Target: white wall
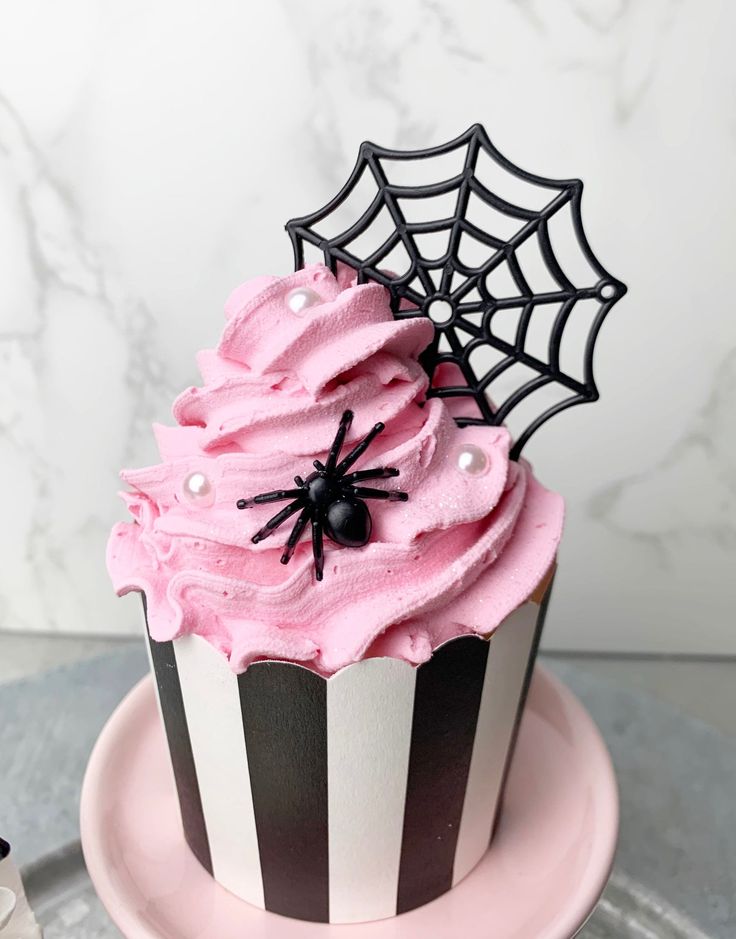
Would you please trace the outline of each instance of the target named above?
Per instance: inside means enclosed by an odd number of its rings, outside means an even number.
[[[292,257],[282,223],[325,202],[346,178],[362,138],[404,148],[443,142],[479,120],[510,159],[545,176],[584,178],[586,229],[597,255],[631,290],[604,325],[596,363],[602,402],[566,412],[541,431],[526,450],[542,479],[567,495],[568,527],[546,645],[562,648],[736,652],[732,615],[736,550],[736,329],[732,285],[736,229],[734,100],[736,8],[723,0],[618,0],[338,2],[99,2],[28,2],[0,6],[0,470],[4,509],[0,526],[0,628],[108,632],[137,629],[135,612],[112,596],[102,561],[107,528],[123,511],[115,496],[117,468],[155,460],[150,420],[167,420],[173,395],[195,379],[193,352],[219,335],[222,302],[232,286],[257,273],[289,271]]]

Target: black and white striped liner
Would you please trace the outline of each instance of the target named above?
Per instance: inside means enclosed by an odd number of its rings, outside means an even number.
[[[203,866],[225,887],[251,904],[283,915],[319,922],[346,923],[383,919],[412,909],[446,892],[473,869],[489,846],[538,645],[549,589],[541,603],[529,601],[508,617],[489,640],[466,636],[446,643],[418,670],[394,659],[368,659],[325,679],[300,666],[278,662],[259,662],[237,677],[223,657],[198,635],[149,646],[187,842]]]

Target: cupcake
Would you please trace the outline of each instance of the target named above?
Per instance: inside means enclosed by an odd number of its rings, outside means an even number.
[[[8,842],[0,837],[0,936],[5,939],[41,939],[42,934],[26,898],[20,875],[11,855],[11,848]]]
[[[529,437],[554,414],[599,397],[592,371],[594,345],[604,318],[627,289],[598,263],[582,231],[580,180],[550,180],[524,172],[502,157],[478,124],[447,145],[412,153],[363,144],[355,168],[342,190],[321,210],[287,224],[298,271],[284,278],[262,277],[240,286],[226,304],[226,324],[217,348],[198,355],[202,384],[186,391],[174,402],[175,427],[155,427],[161,463],[122,473],[131,521],[115,525],[108,544],[108,565],[117,593],[141,593],[146,631],[186,844],[216,881],[255,907],[304,920],[344,924],[383,919],[411,910],[446,893],[476,866],[492,843],[553,580],[563,518],[562,498],[542,486],[520,454]],[[578,369],[562,368],[561,343],[578,303],[589,320]],[[556,221],[565,216],[579,244],[574,284],[555,255]],[[513,337],[496,334],[498,311],[518,317]],[[494,401],[494,383],[516,373],[522,384]],[[504,421],[520,411],[530,420],[512,440]],[[534,347],[531,325],[539,309],[546,338]],[[406,184],[414,160],[425,162],[421,185]],[[326,262],[305,266],[305,247]],[[524,271],[533,250],[539,263]],[[542,287],[531,286],[543,267]]]
[[[203,385],[186,390],[174,403],[175,427],[154,427],[162,462],[122,473],[131,521],[115,525],[108,544],[108,566],[118,594],[139,591],[187,845],[218,883],[250,903],[280,914],[313,921],[345,923],[386,918],[422,905],[450,889],[474,868],[491,842],[553,577],[563,518],[562,499],[539,484],[527,462],[510,460],[510,434],[503,426],[458,425],[446,398],[428,396],[429,378],[419,358],[433,341],[434,327],[427,317],[394,318],[386,286],[358,282],[350,269],[312,265],[283,278],[261,277],[238,288],[226,303],[226,321],[219,345],[197,356]]]

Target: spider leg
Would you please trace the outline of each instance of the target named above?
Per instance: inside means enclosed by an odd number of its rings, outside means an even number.
[[[288,564],[294,552],[300,538],[309,519],[310,511],[306,506],[302,511],[293,528],[286,544],[284,552],[281,558],[281,564]]]
[[[344,475],[347,470],[354,464],[370,445],[373,440],[383,431],[385,427],[384,423],[379,422],[368,433],[348,454],[337,466],[334,473],[339,477]]]
[[[244,509],[256,505],[296,498],[303,494],[300,489],[292,489],[288,490],[278,490],[261,494],[249,499],[241,499],[236,503],[238,509]]]
[[[323,577],[324,560],[323,545],[323,533],[322,522],[319,517],[312,517],[312,540],[316,581],[322,581]]]
[[[252,538],[251,541],[256,544],[268,537],[288,518],[301,508],[304,507],[302,500],[298,499],[291,503],[270,519],[266,523]]]
[[[382,479],[400,476],[400,471],[392,467],[377,467],[379,468],[369,469],[353,472],[342,478],[343,482],[350,484],[361,481],[373,479]]]
[[[346,434],[350,427],[354,416],[352,410],[346,410],[343,414],[335,437],[329,452],[325,468],[329,472],[334,471],[336,463],[343,445]]]
[[[406,502],[409,498],[407,493],[399,490],[384,490],[362,487],[352,487],[353,493],[363,499],[379,499],[391,501],[397,501]]]

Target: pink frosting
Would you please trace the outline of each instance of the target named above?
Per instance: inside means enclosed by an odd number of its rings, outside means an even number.
[[[509,434],[504,428],[458,427],[441,399],[425,399],[427,378],[417,359],[432,337],[433,325],[424,317],[394,320],[382,286],[350,284],[316,265],[284,278],[261,278],[237,288],[226,304],[227,322],[218,347],[198,355],[204,386],[187,389],[174,403],[175,427],[154,427],[162,463],[120,474],[131,489],[122,494],[134,521],[115,525],[108,544],[107,563],[118,594],[139,590],[146,594],[150,632],[157,641],[197,632],[227,655],[234,670],[240,672],[256,659],[273,658],[303,663],[326,675],[369,655],[389,655],[420,664],[444,641],[467,632],[488,636],[511,611],[528,599],[553,564],[562,528],[563,500],[536,482],[527,463],[509,462]],[[387,426],[354,468],[390,465],[400,469],[400,478],[369,484],[408,491],[408,503],[369,502],[374,532],[365,548],[345,548],[325,540],[325,580],[315,582],[310,539],[305,535],[288,567],[278,563],[291,523],[255,546],[250,538],[283,504],[262,505],[238,512],[236,500],[292,484],[295,474],[308,475],[314,459],[324,459],[345,409],[356,414],[345,447],[357,442],[379,419]],[[482,475],[471,475],[458,468],[457,452],[470,443],[484,450],[489,466]],[[297,315],[290,309],[286,295],[297,286],[314,291],[321,299]],[[210,498],[192,499],[184,483],[194,473],[203,473],[210,485]]]

